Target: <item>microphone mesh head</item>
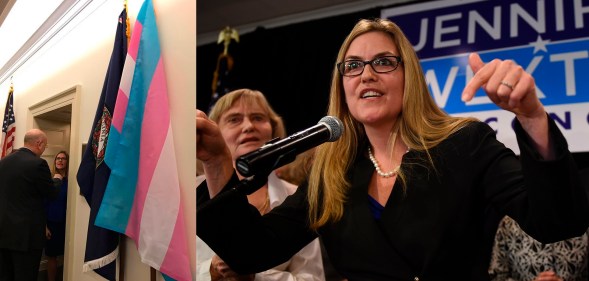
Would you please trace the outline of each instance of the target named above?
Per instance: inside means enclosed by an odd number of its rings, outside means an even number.
[[[332,142],[338,139],[342,134],[344,129],[343,124],[337,117],[331,116],[326,116],[322,118],[321,118],[318,124],[322,123],[326,125],[330,132],[330,138],[326,141]]]

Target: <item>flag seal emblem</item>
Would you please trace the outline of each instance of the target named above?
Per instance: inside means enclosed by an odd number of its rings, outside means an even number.
[[[112,116],[107,107],[105,106],[103,109],[102,115],[96,124],[95,129],[93,133],[92,144],[92,149],[94,156],[96,160],[96,167],[98,167],[104,160],[105,151],[111,124],[112,120]]]

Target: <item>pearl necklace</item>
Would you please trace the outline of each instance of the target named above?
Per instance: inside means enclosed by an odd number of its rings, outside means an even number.
[[[397,175],[399,167],[395,168],[392,170],[386,173],[382,171],[376,159],[373,154],[370,146],[368,146],[368,149],[369,157],[375,168],[378,175],[382,177],[387,178],[392,177]]]

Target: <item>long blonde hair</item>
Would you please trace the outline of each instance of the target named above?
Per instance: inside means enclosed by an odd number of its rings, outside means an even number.
[[[398,26],[394,23],[385,19],[378,19],[368,20],[364,19],[358,22],[344,41],[339,51],[337,58],[338,62],[343,60],[348,49],[353,40],[364,33],[375,31],[382,32],[388,35],[397,47],[402,60],[405,79],[402,112],[398,118],[397,123],[392,130],[399,130],[399,135],[410,150],[425,152],[431,167],[435,169],[429,150],[437,145],[466,124],[475,119],[453,117],[449,116],[436,105],[429,92],[420,63],[412,45]],[[329,102],[328,115],[337,116],[344,124],[344,133],[338,141],[327,143],[317,148],[313,167],[310,170],[308,195],[310,227],[315,230],[328,223],[337,221],[341,219],[350,184],[345,175],[357,156],[357,151],[361,150],[360,145],[367,141],[363,126],[360,122],[356,121],[347,107],[342,81],[342,77],[334,65]],[[399,178],[404,182],[404,173],[400,169]]]

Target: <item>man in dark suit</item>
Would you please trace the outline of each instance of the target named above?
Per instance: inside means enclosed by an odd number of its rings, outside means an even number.
[[[46,217],[44,205],[44,199],[56,196],[61,182],[61,177],[58,173],[52,180],[50,170],[46,161],[40,157],[46,148],[47,142],[47,135],[39,129],[33,129],[26,132],[24,139],[24,146],[11,154],[0,160],[0,281],[17,280],[37,280],[38,271],[43,249],[46,239],[45,235]]]

